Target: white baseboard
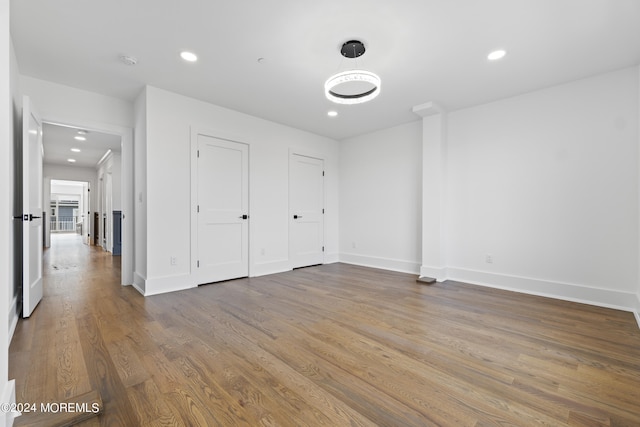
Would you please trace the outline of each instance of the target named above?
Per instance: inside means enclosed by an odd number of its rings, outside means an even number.
[[[144,296],[144,290],[138,285],[134,282],[132,285],[134,289],[136,289],[140,294]]]
[[[9,324],[8,343],[10,344],[18,322],[19,318],[17,311],[17,304],[18,300],[17,296],[15,296],[9,308]]]
[[[340,255],[337,253],[327,253],[326,255],[325,253],[324,262],[326,264],[331,264],[335,263],[340,262]]]
[[[635,306],[634,314],[639,327],[640,327],[640,294],[636,294],[636,299],[635,303],[636,307]]]
[[[290,263],[288,259],[282,259],[278,260],[253,264],[250,269],[250,277],[256,277],[284,272],[292,270]]]
[[[632,312],[636,310],[631,303],[634,299],[634,294],[625,292],[566,283],[502,274],[460,268],[448,267],[448,279],[478,285],[564,300]]]
[[[447,268],[445,267],[437,267],[422,265],[420,268],[420,277],[426,277],[435,278],[439,282],[446,280],[448,275]]]
[[[420,271],[420,264],[417,262],[393,259],[360,255],[353,254],[343,253],[339,255],[339,262],[367,267],[377,268],[417,275]]]
[[[132,285],[140,294],[145,295],[145,288],[146,278],[137,272],[134,272],[133,283]]]
[[[192,283],[194,279],[191,274],[180,274],[182,275],[169,276],[154,278],[147,278],[144,287],[144,296],[148,296],[183,290],[193,288],[197,286]]]
[[[12,405],[16,403],[15,385],[15,381],[11,380],[6,383],[3,389],[2,394],[2,400],[0,400],[0,403],[4,404],[5,403]],[[15,417],[20,415],[16,413],[0,411],[0,427],[12,427]]]

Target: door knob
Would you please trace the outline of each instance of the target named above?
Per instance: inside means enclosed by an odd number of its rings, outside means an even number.
[[[300,215],[295,215],[294,213],[293,218],[296,219],[302,218],[302,216]]]
[[[248,219],[248,215],[246,214],[244,214],[240,216],[237,218],[245,220]]]

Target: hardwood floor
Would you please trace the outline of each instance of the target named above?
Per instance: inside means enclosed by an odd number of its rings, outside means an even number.
[[[23,403],[57,402],[97,390],[105,407],[102,413],[81,426],[431,426],[640,426],[640,330],[630,313],[451,282],[427,286],[415,283],[415,276],[341,264],[318,266],[286,273],[203,286],[196,289],[144,298],[132,287],[119,287],[119,259],[73,241],[59,240],[46,253],[45,297],[31,318],[19,322],[10,349],[10,378],[16,378],[17,400]],[[17,421],[28,423],[28,414]]]

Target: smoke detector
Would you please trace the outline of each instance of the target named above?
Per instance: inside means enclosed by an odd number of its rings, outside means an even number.
[[[119,57],[120,61],[126,65],[133,66],[137,64],[137,60],[135,57],[126,55],[122,55]]]

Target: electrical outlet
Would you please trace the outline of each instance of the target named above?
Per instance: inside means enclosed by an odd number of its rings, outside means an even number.
[[[491,254],[487,254],[485,259],[486,263],[492,264],[493,262],[493,258]]]
[[[170,265],[176,265],[177,263],[177,258],[175,256],[171,256],[173,257],[170,257]]]

